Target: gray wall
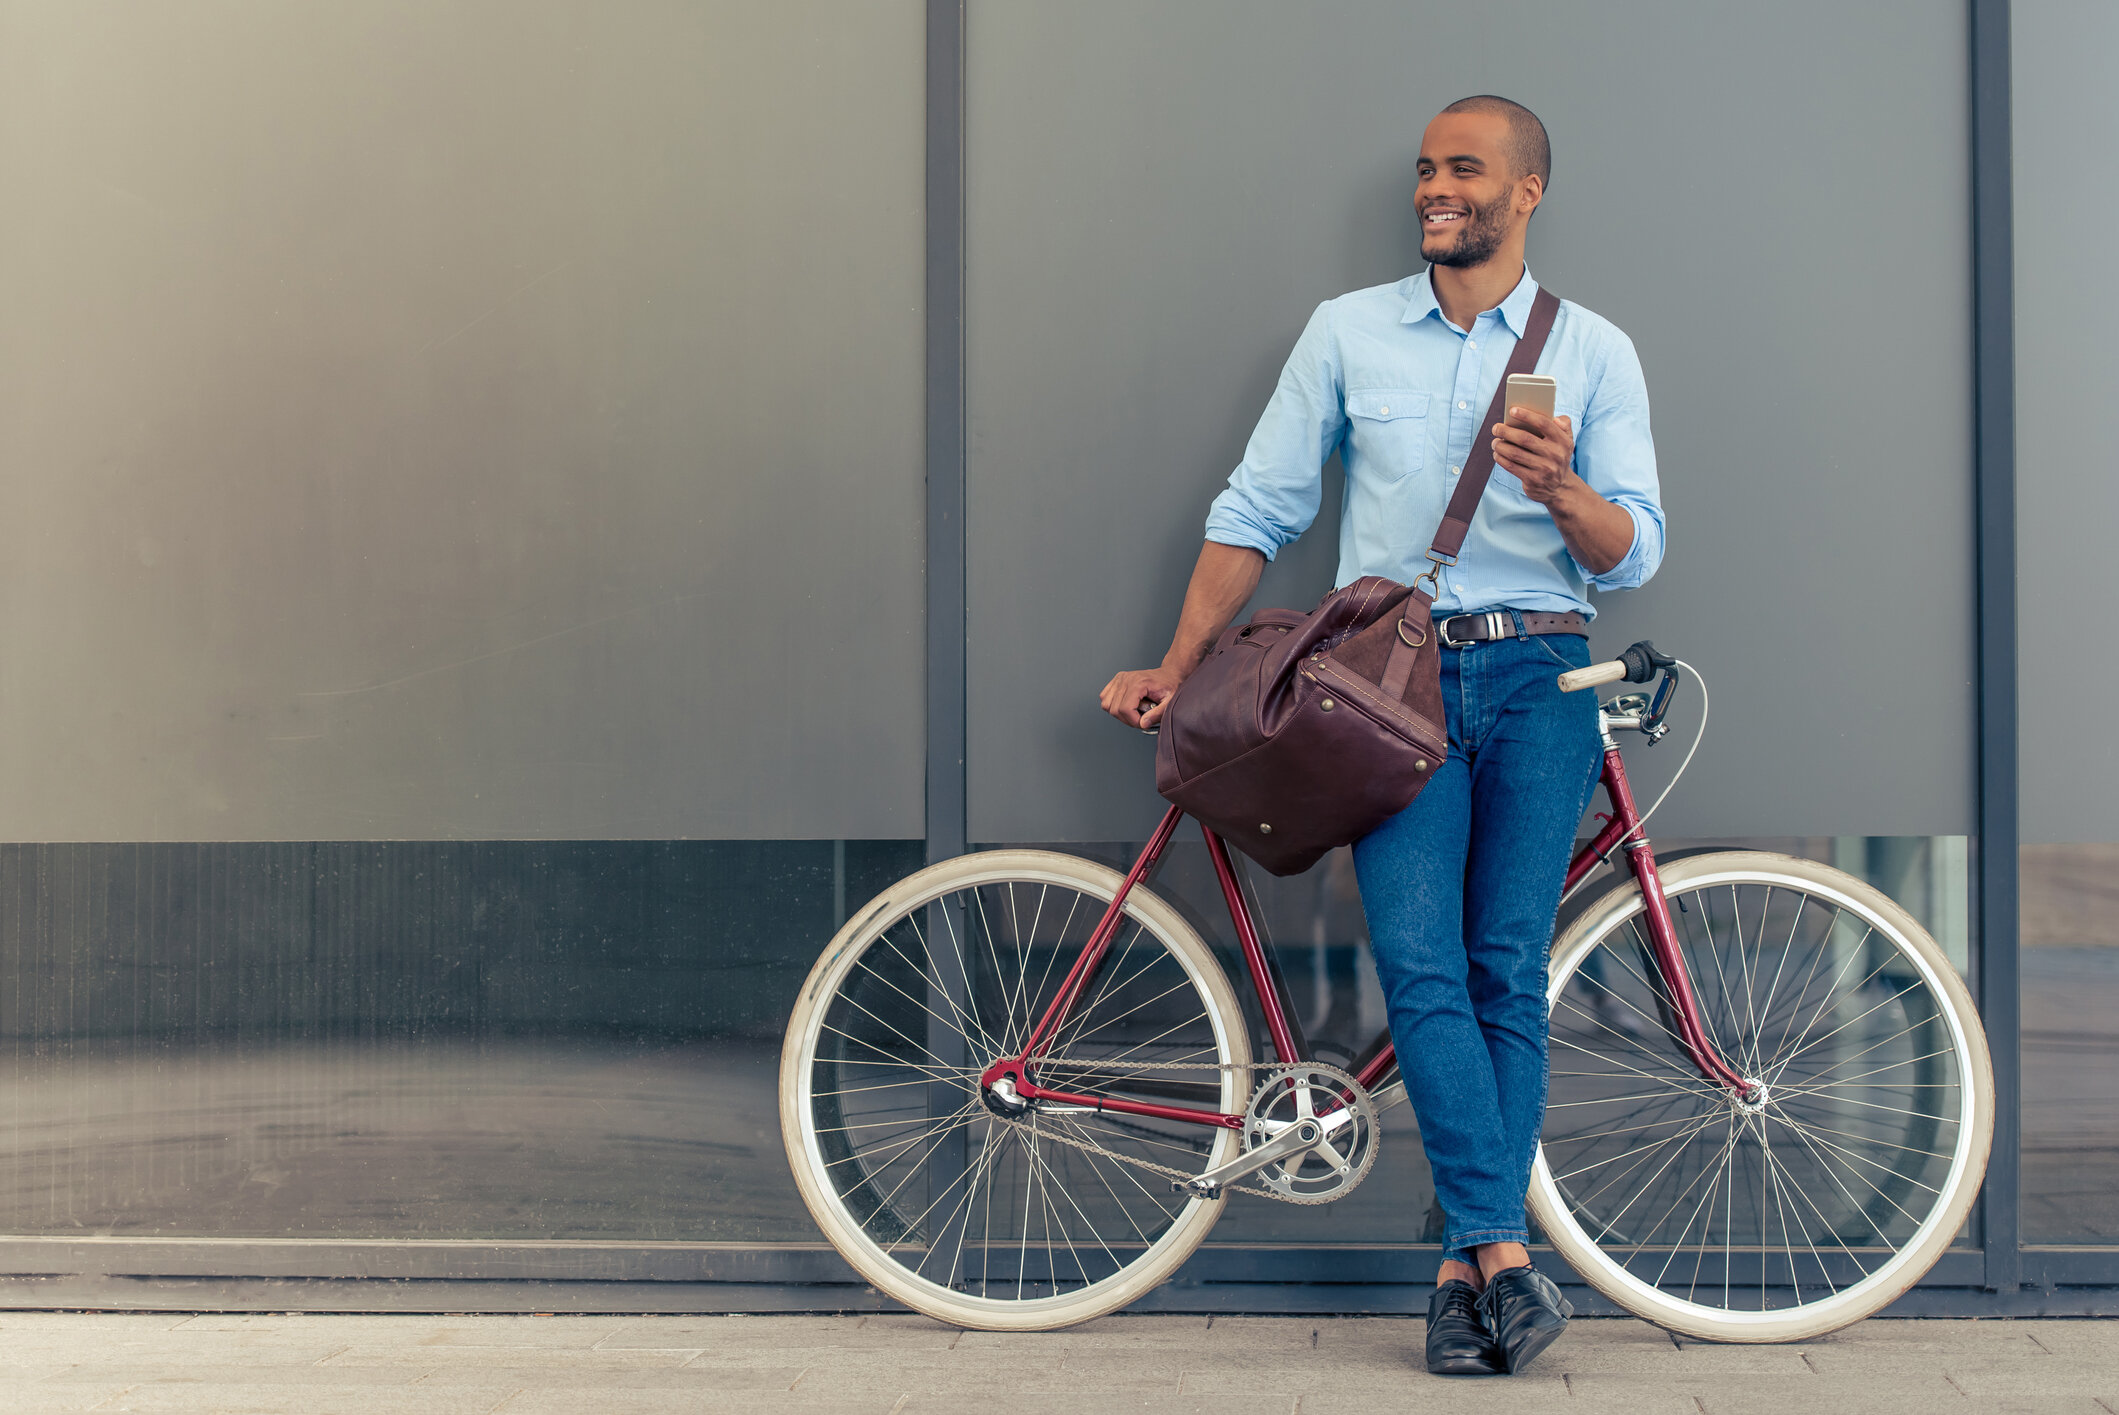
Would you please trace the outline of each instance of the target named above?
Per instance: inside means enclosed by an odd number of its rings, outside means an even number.
[[[914,0],[621,0],[188,1],[6,0],[0,6],[0,759],[0,840],[917,836],[921,827],[921,533],[922,7]]]
[[[1964,6],[1939,0],[1745,7],[1660,4],[1423,6],[1363,0],[1293,6],[1227,0],[980,0],[970,15],[969,301],[972,836],[984,840],[1138,838],[1155,816],[1150,744],[1096,715],[1093,695],[1112,670],[1156,662],[1168,640],[1207,503],[1234,464],[1295,335],[1318,300],[1417,270],[1410,214],[1413,160],[1426,118],[1461,94],[1496,90],[1530,103],[1555,134],[1556,176],[1530,250],[1539,277],[1628,330],[1648,370],[1670,527],[1670,557],[1648,590],[1607,600],[1593,644],[1611,651],[1644,634],[1699,665],[1715,690],[1713,726],[1691,777],[1656,827],[1663,835],[1940,834],[1969,831],[1972,757],[1968,122]],[[1330,511],[1269,575],[1261,600],[1306,606],[1329,586],[1336,558]],[[1682,751],[1682,740],[1634,757],[1651,785]]]
[[[2112,731],[2113,706],[2119,702],[2119,664],[2104,633],[2086,626],[2119,598],[2114,536],[2119,536],[2119,465],[2106,428],[2119,379],[2112,331],[2119,325],[2119,269],[2110,256],[2112,233],[2119,228],[2119,107],[2112,101],[2112,67],[2119,50],[2119,9],[2101,0],[2016,0],[2013,14],[2019,561],[2021,700],[2022,838],[2025,843],[2119,842],[2119,743]]]

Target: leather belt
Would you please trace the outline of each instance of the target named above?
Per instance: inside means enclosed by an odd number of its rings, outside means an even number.
[[[1588,635],[1588,619],[1579,612],[1560,613],[1511,611],[1504,609],[1452,616],[1439,622],[1440,643],[1445,647],[1460,648],[1468,644],[1547,634]],[[1515,621],[1520,616],[1524,632],[1519,636]]]

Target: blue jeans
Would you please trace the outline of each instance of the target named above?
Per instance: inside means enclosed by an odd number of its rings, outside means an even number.
[[[1449,744],[1448,759],[1413,803],[1354,845],[1354,860],[1395,1046],[1447,1224],[1444,1256],[1471,1263],[1474,1244],[1529,1240],[1524,1203],[1547,1095],[1547,966],[1559,898],[1576,829],[1600,774],[1596,694],[1559,692],[1556,675],[1590,662],[1584,637],[1556,635],[1482,643],[1442,653],[1441,678]]]

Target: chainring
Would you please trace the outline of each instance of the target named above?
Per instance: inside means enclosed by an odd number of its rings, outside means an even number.
[[[1247,1109],[1242,1135],[1245,1150],[1255,1149],[1304,1118],[1326,1119],[1344,1108],[1352,1118],[1331,1129],[1313,1147],[1265,1166],[1254,1176],[1278,1199],[1304,1205],[1328,1203],[1341,1197],[1361,1183],[1373,1167],[1381,1140],[1376,1109],[1368,1092],[1347,1071],[1315,1062],[1267,1069]]]

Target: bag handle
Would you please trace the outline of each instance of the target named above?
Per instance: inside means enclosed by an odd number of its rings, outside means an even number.
[[[1423,611],[1432,604],[1437,591],[1439,570],[1455,564],[1493,471],[1491,426],[1506,419],[1508,376],[1533,372],[1555,321],[1560,301],[1549,289],[1539,287],[1524,330],[1509,359],[1428,552],[1429,569],[1416,578],[1406,604],[1409,613],[1417,601]],[[1409,617],[1401,616],[1379,687],[1388,699],[1400,701],[1410,677],[1417,649],[1425,643],[1429,631],[1412,625]],[[1408,637],[1409,627],[1419,638]]]

